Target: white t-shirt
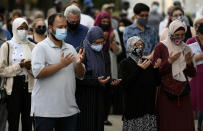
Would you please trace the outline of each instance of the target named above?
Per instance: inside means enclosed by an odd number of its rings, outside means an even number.
[[[93,26],[94,24],[94,19],[91,17],[85,14],[81,14],[80,24],[87,26],[89,28]]]

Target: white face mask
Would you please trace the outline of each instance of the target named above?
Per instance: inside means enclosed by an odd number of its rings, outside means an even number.
[[[125,27],[124,26],[120,26],[119,29],[120,32],[124,32],[125,31]]]
[[[25,40],[27,36],[28,32],[27,30],[17,30],[17,35],[19,40]]]

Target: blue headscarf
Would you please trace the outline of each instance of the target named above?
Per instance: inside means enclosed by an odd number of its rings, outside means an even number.
[[[91,47],[90,47],[92,43],[96,41],[96,40],[100,38],[104,38],[104,36],[103,32],[101,28],[97,26],[94,26],[90,28],[87,34],[86,38],[83,43],[83,47],[85,48],[86,54],[86,68],[87,72],[91,72],[92,73],[87,76],[86,74],[86,77],[91,78],[96,78],[100,76],[106,76],[105,69],[105,63],[102,51],[100,52],[93,51]]]

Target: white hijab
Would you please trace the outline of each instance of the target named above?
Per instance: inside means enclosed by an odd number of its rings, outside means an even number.
[[[167,38],[163,41],[160,42],[162,43],[168,48],[169,56],[172,51],[173,53],[173,55],[179,52],[181,52],[181,54],[179,58],[172,64],[172,74],[174,79],[180,81],[186,81],[186,78],[183,72],[186,67],[185,57],[184,55],[190,51],[192,50],[182,41],[182,43],[178,45],[176,45],[172,40],[171,42],[170,36],[174,34],[176,30],[180,28],[181,27],[183,27],[185,29],[185,33],[187,28],[184,23],[179,20],[174,20],[169,26],[168,34]]]
[[[30,60],[31,58],[31,50],[28,45],[29,43],[26,37],[24,38],[26,39],[20,40],[19,37],[21,36],[19,36],[17,28],[23,24],[24,23],[26,23],[28,26],[28,22],[23,18],[17,18],[13,21],[12,28],[13,36],[12,41],[16,43],[21,44],[23,51],[23,58],[26,60]]]

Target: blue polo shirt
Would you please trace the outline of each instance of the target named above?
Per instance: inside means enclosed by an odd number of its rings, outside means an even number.
[[[77,28],[74,32],[67,31],[67,35],[64,41],[66,41],[64,42],[70,44],[76,48],[79,46],[80,46],[81,42],[83,42],[85,38],[88,31],[88,27],[87,27],[83,25],[79,24]]]
[[[145,43],[145,47],[143,53],[144,56],[146,56],[150,55],[153,50],[158,43],[158,36],[154,29],[148,26],[146,26],[144,32],[135,24],[137,23],[135,23],[131,25],[126,28],[124,32],[123,39],[125,47],[126,47],[128,39],[133,36],[137,36],[141,38],[144,42]],[[127,47],[126,50],[128,53],[127,49]]]

